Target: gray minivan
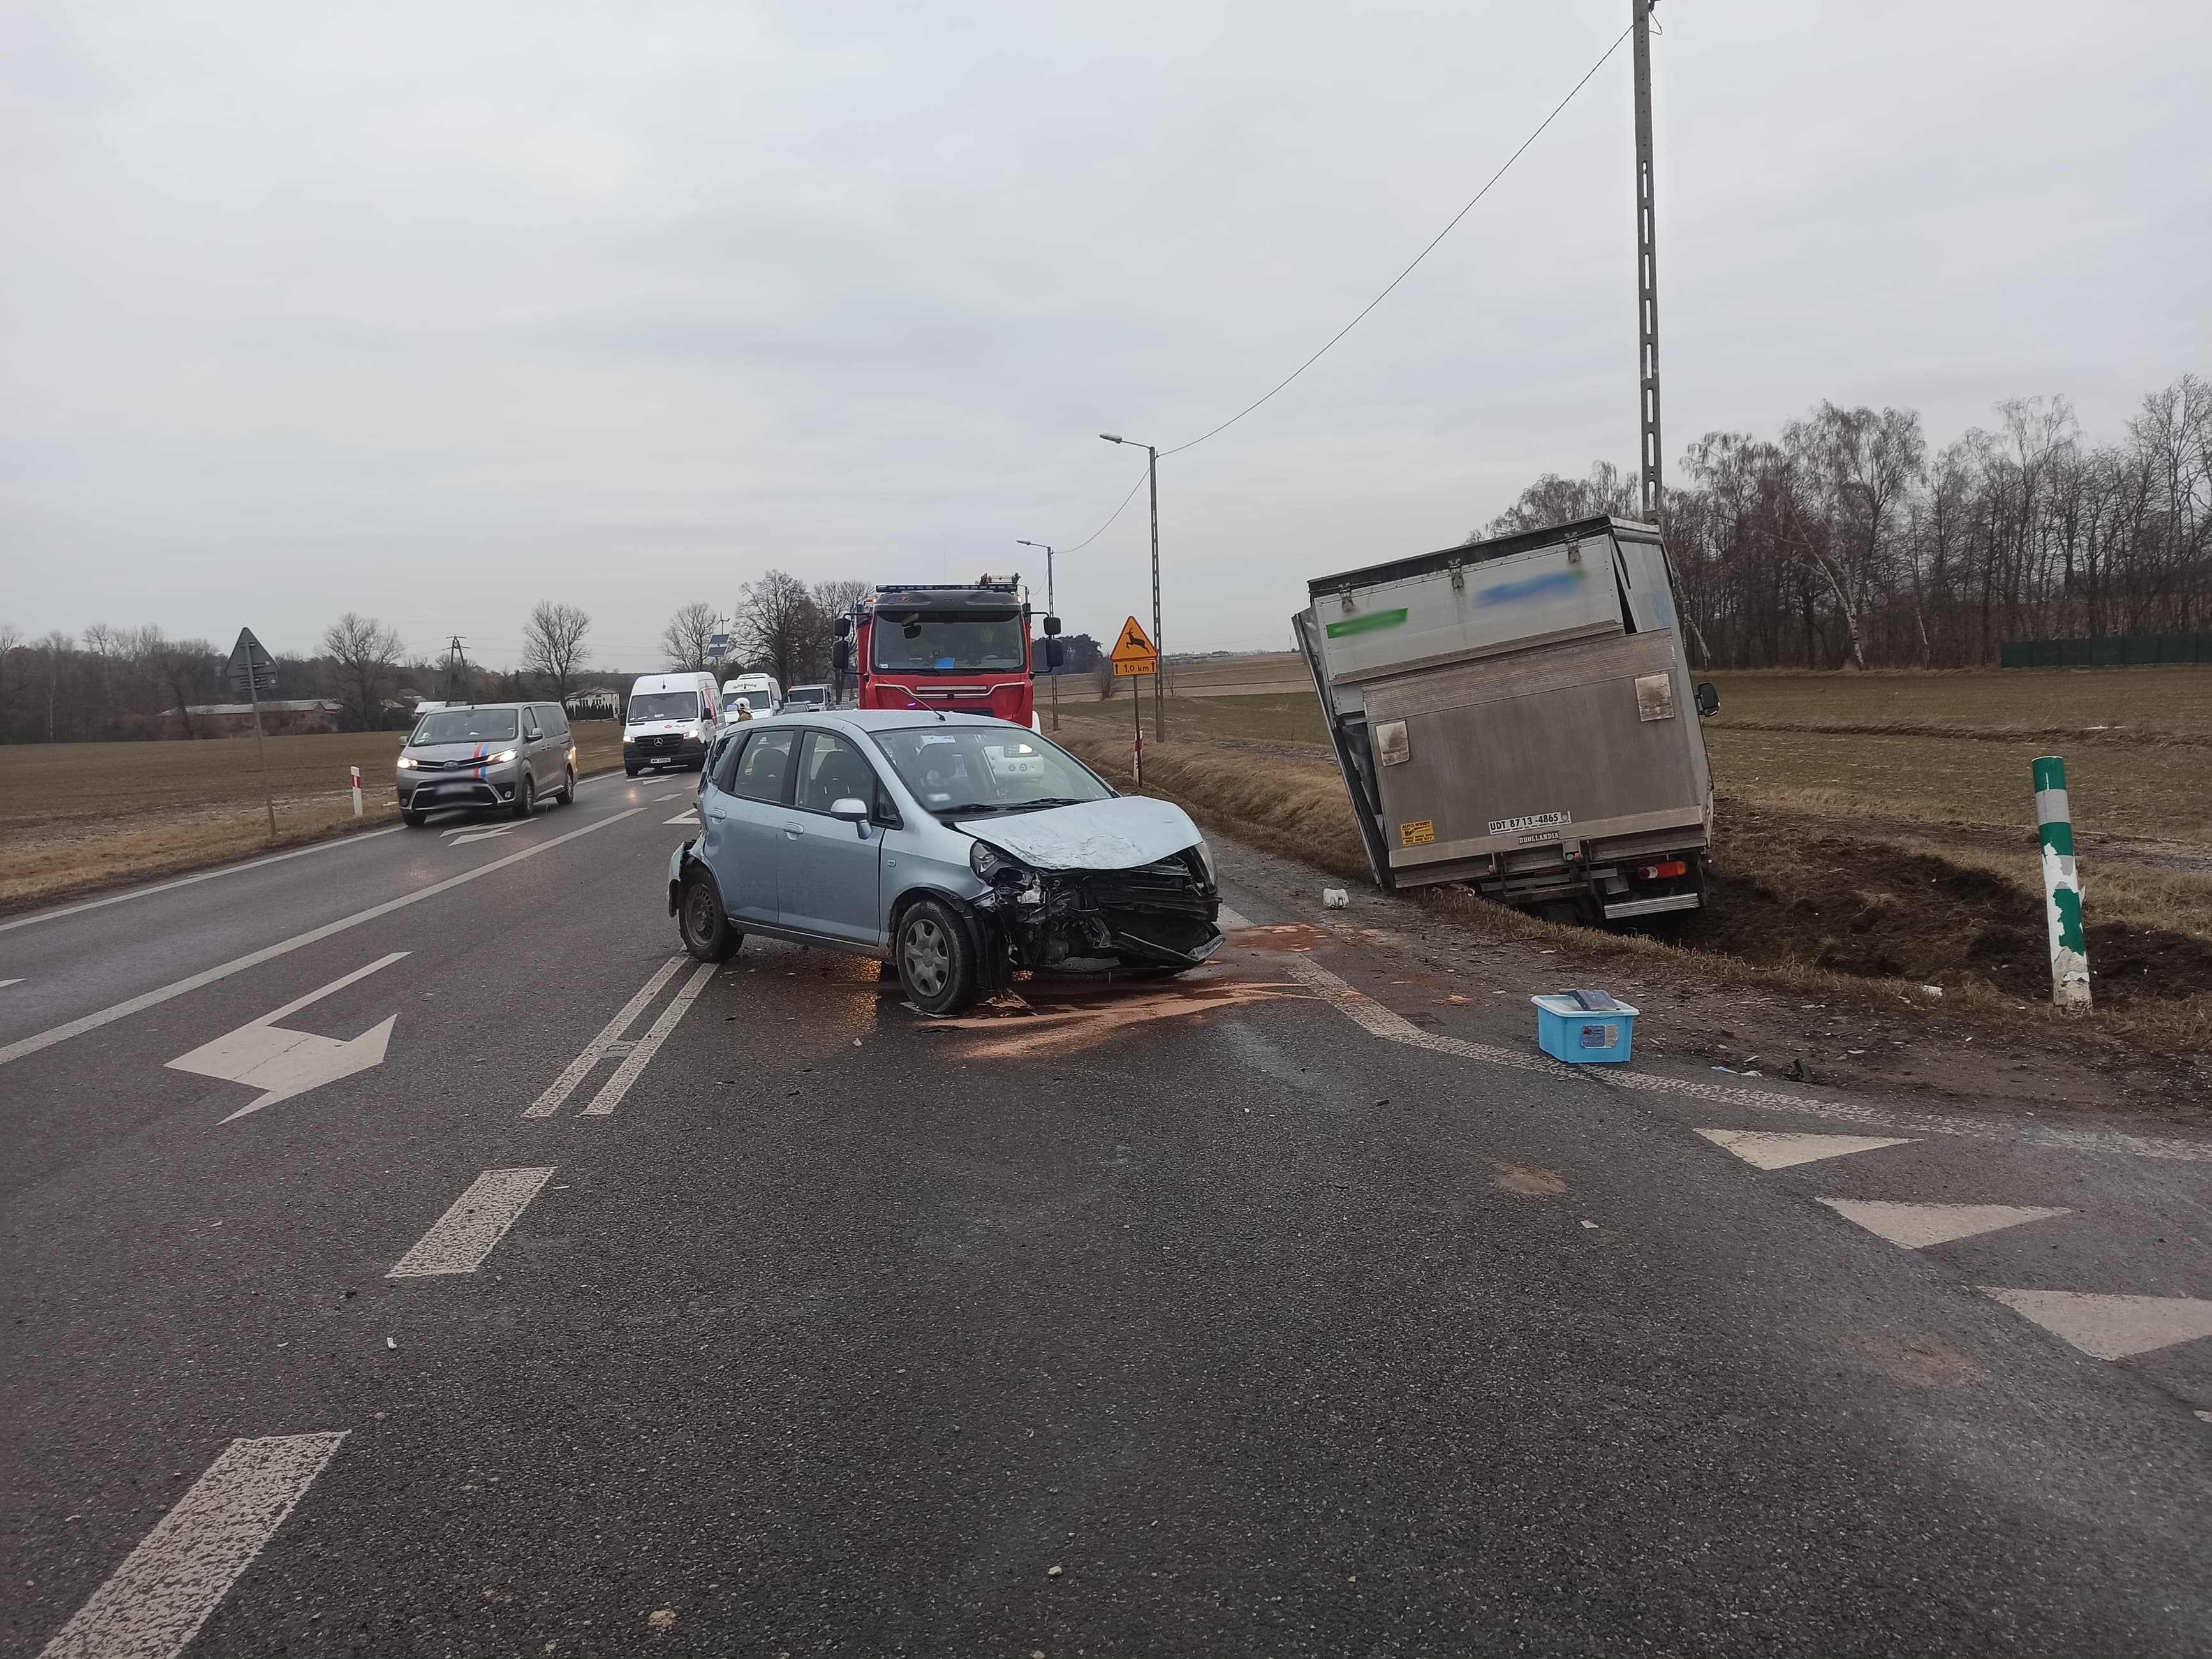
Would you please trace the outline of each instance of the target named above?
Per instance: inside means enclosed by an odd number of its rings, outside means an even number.
[[[520,818],[531,816],[539,798],[549,795],[564,803],[574,799],[575,753],[566,714],[556,702],[448,705],[421,714],[397,762],[397,793],[402,819],[410,827],[424,824],[430,811],[450,807],[504,807]]]

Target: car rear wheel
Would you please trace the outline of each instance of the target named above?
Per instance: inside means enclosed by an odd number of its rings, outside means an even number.
[[[934,899],[921,899],[902,915],[896,938],[895,957],[902,983],[912,1004],[927,1014],[945,1018],[961,1013],[974,1004],[978,995],[975,955],[965,929],[947,906]]]
[[[535,810],[536,796],[534,782],[526,772],[519,781],[512,808],[513,815],[518,818],[529,818]]]
[[[688,951],[697,960],[714,963],[726,960],[738,950],[744,936],[730,924],[713,881],[704,874],[696,872],[686,879],[679,896],[678,913],[680,935]]]

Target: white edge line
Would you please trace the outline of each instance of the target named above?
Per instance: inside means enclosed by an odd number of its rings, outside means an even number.
[[[642,812],[643,807],[632,807],[568,833],[529,847],[414,891],[318,927],[118,1004],[0,1048],[0,1066],[232,975],[357,926],[395,912]]]
[[[234,1439],[41,1651],[40,1659],[170,1659],[185,1648],[269,1541],[330,1461],[347,1431]]]
[[[2053,1150],[2191,1162],[2212,1162],[2212,1144],[2133,1134],[2005,1121],[2002,1125],[1850,1103],[1811,1099],[1771,1091],[1729,1087],[1611,1068],[1573,1067],[1548,1058],[1428,1031],[1395,1012],[1308,957],[1293,955],[1285,962],[1285,971],[1322,992],[1340,1012],[1374,1036],[1402,1044],[1571,1080],[1627,1090],[1669,1094],[1770,1111],[1782,1111],[1868,1126],[1965,1139],[2027,1144]]]
[[[0,921],[0,932],[59,919],[111,905],[322,852],[337,850],[400,831],[406,826],[395,824],[377,830],[344,835],[305,847],[201,872],[165,882]],[[578,779],[578,788],[616,775],[611,771]]]
[[[661,964],[646,983],[592,1038],[553,1083],[522,1115],[528,1119],[550,1116],[581,1082],[603,1055],[608,1045],[620,1038],[622,1035],[664,988],[686,957],[678,954]]]
[[[611,1114],[715,971],[714,963],[697,963],[693,974],[671,1003],[592,1100],[585,1108],[581,1115],[605,1115]]]

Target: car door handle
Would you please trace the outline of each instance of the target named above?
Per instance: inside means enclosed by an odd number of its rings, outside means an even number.
[[[793,839],[800,838],[805,835],[805,826],[802,823],[787,823],[783,828],[787,837]]]

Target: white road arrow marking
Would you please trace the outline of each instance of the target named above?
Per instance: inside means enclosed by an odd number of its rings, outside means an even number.
[[[2068,1209],[1981,1204],[1869,1201],[1823,1198],[1818,1201],[1893,1244],[1916,1249],[2069,1213]]]
[[[2091,1357],[2114,1360],[2212,1335],[2212,1301],[2185,1297],[2099,1294],[2004,1288],[1984,1285],[1983,1291]]]
[[[1695,1132],[1758,1168],[1772,1170],[1820,1160],[1907,1143],[1906,1139],[1833,1134],[1698,1128]]]
[[[222,1121],[226,1122],[258,1111],[266,1106],[382,1063],[397,1014],[349,1042],[278,1028],[275,1022],[403,958],[409,951],[393,952],[167,1063],[168,1068],[261,1087],[264,1092]]]

